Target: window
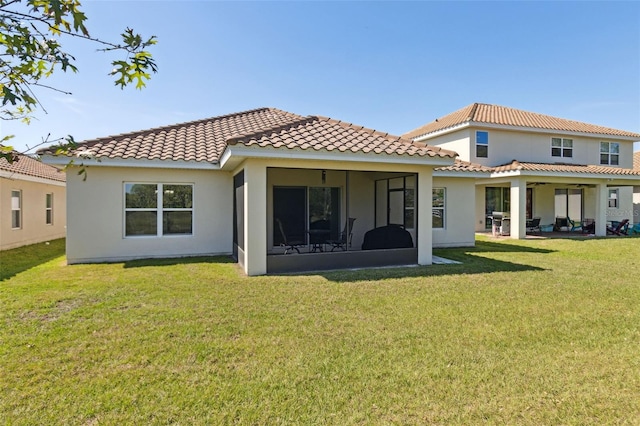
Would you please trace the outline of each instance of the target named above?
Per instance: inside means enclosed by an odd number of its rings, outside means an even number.
[[[433,188],[432,193],[432,228],[445,228],[445,188]]]
[[[618,198],[619,200],[618,193],[618,189],[609,189],[608,194],[608,207],[611,208],[618,208]]]
[[[476,131],[476,157],[487,158],[488,156],[488,148],[489,140],[487,131]]]
[[[47,225],[52,225],[53,223],[53,193],[49,193],[47,194],[46,195],[46,204],[45,208],[46,222]]]
[[[553,157],[560,157],[571,158],[573,151],[573,140],[564,138],[552,138],[551,145],[551,153]]]
[[[607,165],[619,165],[619,143],[601,142],[600,145],[600,164]]]
[[[22,227],[21,218],[21,191],[17,190],[13,190],[15,191],[11,191],[11,213],[12,229],[19,229]]]
[[[193,219],[193,184],[159,184],[125,183],[125,236],[154,236],[177,235],[191,235]]]

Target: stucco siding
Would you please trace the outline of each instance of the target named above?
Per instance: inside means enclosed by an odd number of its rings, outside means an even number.
[[[64,183],[51,184],[40,182],[34,179],[23,180],[20,175],[15,175],[10,179],[0,177],[0,250],[4,250],[65,237],[66,225],[66,193]],[[16,229],[12,228],[11,206],[12,202],[12,191],[21,191],[21,226]],[[46,194],[53,194],[52,224],[46,224]]]
[[[476,134],[468,129],[465,129],[453,132],[427,139],[422,141],[427,144],[456,152],[459,156],[458,158],[468,161],[471,156],[475,154],[471,145],[476,142],[472,138],[472,134]]]
[[[233,208],[233,191],[232,174],[225,172],[215,171],[100,167],[90,167],[87,181],[83,181],[71,170],[68,174],[68,223],[67,256],[69,263],[125,260],[138,258],[190,256],[216,254],[230,254],[232,250]],[[124,182],[141,183],[152,183],[193,184],[193,230],[192,235],[126,237],[124,230]]]
[[[496,166],[510,163],[514,159],[523,162],[546,163],[593,164],[600,164],[600,142],[615,142],[620,144],[619,168],[633,168],[633,142],[622,141],[613,139],[556,134],[515,131],[509,131],[490,128],[474,127],[467,130],[463,130],[426,140],[425,142],[458,152],[460,159],[488,166]],[[572,157],[555,157],[551,155],[551,141],[552,137],[568,138],[573,140],[573,148]],[[479,158],[475,156],[475,134],[477,130],[487,131],[489,136],[488,158]]]
[[[476,202],[476,187],[473,179],[457,178],[440,178],[434,177],[433,182],[433,188],[446,188],[445,201],[445,227],[441,229],[434,228],[432,231],[433,235],[433,247],[475,246],[475,216],[469,213],[475,210]]]

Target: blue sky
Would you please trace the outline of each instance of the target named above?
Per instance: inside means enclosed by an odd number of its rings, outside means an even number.
[[[79,73],[53,76],[47,83],[74,93],[70,96],[44,90],[37,93],[47,111],[29,126],[15,122],[1,122],[1,135],[14,134],[13,145],[21,150],[42,140],[48,133],[53,138],[72,134],[77,141],[269,106],[304,115],[323,115],[399,135],[474,102],[491,103],[640,133],[640,3],[634,2],[228,2],[199,1],[83,1],[91,35],[114,41],[127,25],[146,35],[156,34],[160,43],[152,49],[160,69],[143,91],[116,88],[108,74],[113,55],[94,52],[97,46],[72,40],[67,47],[76,56]]]

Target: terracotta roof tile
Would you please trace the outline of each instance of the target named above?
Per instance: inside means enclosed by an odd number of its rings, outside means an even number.
[[[510,163],[492,168],[494,173],[498,173],[523,170],[526,171],[535,171],[561,173],[583,173],[596,174],[621,175],[640,176],[640,170],[624,168],[620,168],[596,165],[582,165],[555,163],[556,164],[536,163],[528,163],[514,160]]]
[[[498,125],[509,127],[524,127],[528,128],[596,134],[634,138],[640,141],[640,134],[556,117],[495,105],[474,103],[425,125],[404,134],[403,137],[410,138],[415,138],[467,123],[474,123]]]
[[[66,182],[66,177],[65,173],[54,167],[43,163],[31,157],[15,153],[17,159],[10,163],[5,158],[0,158],[0,170],[12,173],[52,180],[62,182]]]
[[[636,169],[640,170],[640,151],[636,152],[635,151],[633,158],[633,168]]]
[[[97,139],[84,142],[70,155],[86,152],[97,158],[125,158],[155,160],[178,160],[217,163],[228,145],[238,145],[293,149],[350,152],[368,152],[427,157],[456,158],[454,152],[430,146],[349,123],[324,117],[310,116],[305,117],[272,108],[264,108],[239,113]],[[52,154],[52,148],[40,152]]]
[[[455,163],[450,166],[437,168],[434,170],[439,171],[445,171],[468,172],[483,172],[488,173],[493,171],[492,167],[485,166],[478,164],[456,159]]]

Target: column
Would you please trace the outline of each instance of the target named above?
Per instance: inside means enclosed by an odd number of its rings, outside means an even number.
[[[250,276],[257,275],[262,275],[267,273],[267,180],[266,165],[258,160],[248,160],[244,169],[245,204],[244,233],[245,261],[245,273]]]
[[[606,236],[606,222],[607,218],[608,196],[608,188],[606,183],[600,183],[596,185],[596,203],[595,226],[595,236]]]
[[[511,181],[510,196],[510,214],[511,218],[510,225],[511,226],[510,233],[512,239],[522,239],[526,237],[526,180],[522,178],[516,178]]]
[[[432,167],[423,167],[418,171],[417,182],[418,223],[417,232],[418,265],[432,265],[432,246],[433,242],[432,229],[432,189],[433,185],[432,178]],[[445,215],[446,213],[446,205],[445,207]]]

